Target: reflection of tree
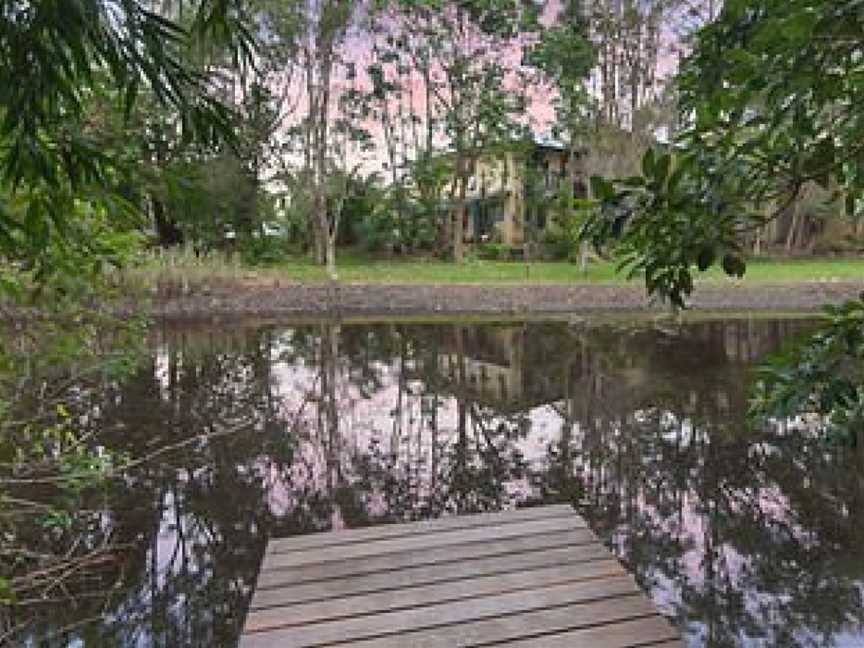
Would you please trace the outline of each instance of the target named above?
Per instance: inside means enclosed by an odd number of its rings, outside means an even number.
[[[583,503],[596,528],[694,637],[701,633],[712,646],[737,645],[762,633],[777,645],[828,644],[827,636],[862,619],[859,586],[864,576],[861,535],[854,521],[864,513],[864,488],[858,479],[864,450],[830,449],[805,436],[785,433],[782,427],[744,433],[748,364],[795,329],[793,324],[732,322],[671,327],[569,326],[561,324],[349,326],[326,322],[290,330],[262,329],[209,338],[205,331],[167,332],[152,358],[127,383],[94,385],[79,404],[99,436],[93,441],[137,458],[172,444],[192,442],[182,450],[139,465],[115,485],[109,500],[87,503],[104,514],[90,541],[109,535],[130,548],[106,568],[102,583],[81,583],[70,593],[78,605],[29,609],[31,636],[105,612],[106,622],[85,624],[75,632],[94,644],[230,645],[238,631],[266,537],[504,507],[517,500],[573,498]],[[119,574],[126,585],[110,591]],[[239,424],[239,433],[218,435]]]
[[[745,422],[747,367],[740,360],[752,359],[752,325],[727,325],[720,335],[704,335],[708,325],[684,332],[686,339],[660,344],[640,344],[648,353],[666,348],[665,354],[652,357],[651,381],[617,396],[619,416],[585,421],[585,436],[580,447],[586,469],[584,479],[591,504],[585,510],[644,584],[653,588],[687,626],[696,645],[741,646],[760,638],[770,645],[831,645],[831,636],[844,630],[860,631],[864,617],[861,600],[864,557],[859,532],[852,521],[861,511],[862,485],[848,478],[856,471],[845,450],[827,452],[825,445],[777,425],[749,433]],[[767,324],[765,337],[778,340],[789,330]],[[714,353],[713,357],[698,374],[687,367]]]
[[[464,512],[500,508],[507,498],[503,484],[518,472],[518,453],[511,445],[525,434],[521,413],[501,416],[494,408],[481,402],[466,379],[465,331],[461,326],[442,330],[425,327],[370,327],[362,329],[364,345],[355,344],[357,336],[348,328],[339,336],[342,350],[337,362],[330,361],[333,354],[315,352],[316,344],[306,342],[293,348],[318,360],[321,390],[313,399],[320,421],[337,422],[341,447],[326,456],[339,465],[340,485],[355,493],[354,507],[365,501],[367,510],[349,524],[432,516],[447,512]],[[375,399],[375,411],[354,430],[350,423],[368,399]],[[455,360],[451,371],[442,371],[439,360],[446,353]],[[321,328],[321,349],[327,349],[329,332],[333,324]]]
[[[90,507],[105,508],[98,527],[81,538],[109,537],[128,550],[119,555],[101,586],[92,582],[78,583],[61,606],[28,606],[27,636],[39,636],[73,622],[92,621],[71,630],[71,636],[80,636],[90,645],[219,645],[236,636],[269,526],[267,462],[291,464],[290,418],[280,413],[268,366],[269,334],[265,331],[240,340],[227,340],[226,349],[195,349],[192,336],[176,336],[122,385],[106,384],[79,404],[97,435],[93,442],[139,458],[166,446],[194,441],[181,452],[159,455],[160,459],[140,464],[112,485],[109,501],[89,502]],[[219,431],[239,427],[242,431],[219,437]]]

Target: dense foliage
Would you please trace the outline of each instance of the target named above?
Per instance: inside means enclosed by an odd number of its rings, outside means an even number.
[[[49,381],[95,376],[120,379],[133,365],[143,335],[136,322],[125,322],[92,306],[102,298],[103,265],[128,262],[141,246],[142,188],[147,186],[145,150],[161,124],[168,124],[173,139],[188,148],[211,149],[233,141],[233,111],[213,93],[213,74],[206,64],[215,50],[241,67],[250,61],[252,40],[239,4],[229,0],[202,0],[186,7],[186,14],[169,17],[137,2],[114,3],[89,0],[81,2],[0,2],[0,304],[37,288],[41,312],[2,313],[0,335],[0,602],[22,595],[40,596],[110,552],[110,542],[98,547],[63,541],[98,524],[98,512],[85,509],[82,499],[119,471],[124,458],[91,443],[82,419],[70,415],[69,405],[84,394],[46,391]],[[27,548],[23,535],[40,528],[49,543],[44,549]],[[50,504],[38,499],[40,488],[54,496]]]
[[[859,51],[864,32],[864,4],[855,0],[728,0],[717,20],[700,30],[678,76],[682,129],[670,145],[644,155],[641,176],[615,181],[593,178],[596,196],[604,202],[583,233],[600,247],[614,242],[623,266],[644,276],[647,290],[681,308],[694,288],[694,274],[719,264],[727,275],[741,277],[747,269],[743,252],[749,235],[793,209],[807,187],[817,185],[844,204],[847,218],[856,218],[864,189],[864,103],[864,65]],[[756,401],[756,413],[783,417],[801,413],[821,414],[823,426],[855,432],[861,429],[862,394],[860,369],[864,323],[863,301],[857,300],[829,312],[831,326],[767,372]]]
[[[735,0],[726,3],[717,20],[700,30],[677,78],[680,95],[681,130],[669,146],[645,156],[641,176],[613,183],[597,178],[595,187],[605,206],[585,233],[599,246],[616,240],[626,265],[644,273],[648,290],[681,305],[692,289],[692,273],[720,263],[728,275],[741,276],[746,268],[741,252],[749,235],[768,222],[779,218],[793,206],[807,185],[814,182],[845,202],[847,215],[854,216],[864,185],[862,138],[864,121],[860,98],[864,85],[858,48],[864,29],[864,7],[858,1],[813,1]]]
[[[250,38],[243,25],[239,5],[230,0],[204,0],[195,4],[186,24],[175,22],[139,3],[110,3],[94,0],[82,2],[1,3],[0,8],[0,184],[0,255],[44,272],[52,271],[43,254],[54,239],[86,247],[90,245],[94,219],[114,219],[131,213],[128,197],[123,190],[125,175],[120,156],[100,145],[100,114],[93,109],[103,100],[129,118],[142,94],[153,96],[156,105],[172,111],[178,116],[176,127],[182,140],[209,144],[228,135],[230,116],[224,105],[211,95],[209,77],[191,63],[193,48],[200,52],[216,43],[232,52],[238,60],[250,56]]]
[[[803,345],[786,352],[762,368],[752,402],[752,414],[758,422],[768,417],[789,418],[805,417],[801,424],[816,430],[824,437],[839,443],[858,443],[864,430],[864,298],[827,309],[827,324]]]

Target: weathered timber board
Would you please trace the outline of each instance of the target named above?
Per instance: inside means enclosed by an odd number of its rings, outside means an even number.
[[[657,611],[631,578],[569,506],[549,506],[275,540],[268,545],[240,642],[241,648],[305,648],[335,646],[362,648],[439,648],[497,646],[552,648],[633,648],[640,646],[682,646],[678,633]]]

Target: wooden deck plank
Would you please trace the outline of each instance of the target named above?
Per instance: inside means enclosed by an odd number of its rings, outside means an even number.
[[[534,636],[538,646],[544,645],[537,635],[562,632],[615,622],[623,622],[655,614],[652,607],[640,592],[629,595],[606,600],[568,605],[484,620],[443,626],[430,630],[411,631],[392,636],[349,642],[345,645],[351,648],[407,648],[413,646],[427,648],[451,648],[457,646],[489,645]]]
[[[242,648],[350,646],[354,648],[431,648],[508,646],[514,648],[633,648],[639,647],[669,648],[682,646],[678,633],[656,610],[651,602],[570,506],[551,506],[373,529],[365,529],[274,541],[266,552],[240,644]]]
[[[532,533],[505,539],[429,549],[420,553],[410,552],[380,556],[368,556],[361,559],[338,560],[322,564],[303,565],[280,568],[278,564],[265,559],[257,584],[257,590],[331,579],[345,579],[376,573],[387,573],[406,568],[459,563],[466,567],[474,560],[489,558],[505,558],[528,552],[546,551],[565,547],[598,544],[593,534],[585,528],[576,530],[546,533]]]
[[[343,643],[347,639],[355,640],[389,636],[421,629],[432,629],[445,625],[498,617],[565,604],[594,601],[633,594],[636,590],[631,578],[623,575],[614,577],[551,586],[529,592],[515,592],[475,599],[470,605],[460,601],[444,603],[411,609],[335,620],[257,632],[247,632],[241,642],[242,648],[267,648],[280,645],[295,648],[305,648]],[[282,618],[289,624],[292,620],[289,609]]]
[[[554,505],[550,506],[525,508],[508,511],[462,516],[450,516],[433,520],[399,524],[390,524],[359,529],[334,532],[323,532],[289,538],[277,539],[270,542],[268,546],[268,553],[282,553],[306,549],[318,549],[328,546],[343,545],[382,539],[397,538],[449,530],[465,529],[500,524],[517,524],[525,521],[558,517],[571,517],[580,520],[571,505]]]
[[[429,585],[457,580],[517,572],[553,566],[562,566],[609,559],[609,552],[598,543],[538,550],[496,557],[434,564],[426,566],[407,566],[397,570],[356,575],[350,578],[333,578],[296,584],[291,581],[289,572],[286,580],[269,588],[258,589],[251,606],[252,610],[279,605],[286,605],[423,585]]]
[[[266,555],[262,566],[264,570],[297,566],[307,563],[319,564],[334,560],[344,560],[411,551],[425,551],[435,548],[474,543],[538,533],[575,530],[584,527],[584,523],[575,516],[569,517],[561,517],[527,521],[522,524],[493,524],[480,527],[466,529],[446,530],[439,533],[415,535],[390,539],[371,540],[365,543],[306,549],[282,553],[271,552]]]
[[[484,643],[472,644],[476,647],[494,645],[503,648],[627,648],[652,647],[678,639],[677,646],[683,646],[672,626],[664,619],[657,614],[647,617],[565,632],[520,639],[492,644]]]
[[[284,606],[270,607],[249,613],[246,623],[246,631],[259,631],[272,627],[284,627],[287,617],[292,625],[300,625],[332,619],[423,607],[434,604],[469,600],[474,605],[474,599],[506,593],[525,592],[525,596],[533,596],[534,590],[606,577],[619,576],[623,574],[620,564],[612,559],[586,564],[548,567],[502,575],[464,579],[441,584],[423,585],[357,596],[351,596],[322,601]]]

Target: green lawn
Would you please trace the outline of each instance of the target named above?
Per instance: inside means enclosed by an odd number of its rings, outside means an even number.
[[[581,273],[577,265],[565,262],[535,262],[471,261],[462,265],[432,260],[384,260],[345,255],[338,261],[339,280],[351,282],[392,283],[468,283],[473,284],[538,282],[543,283],[602,282],[624,283],[625,278],[615,272],[615,264],[608,262],[595,262],[589,265],[587,274]],[[827,280],[864,280],[864,257],[856,259],[750,260],[744,281],[756,283],[776,283]],[[296,260],[268,269],[268,274],[276,272],[286,278],[301,281],[326,280],[326,274],[321,268],[306,260]],[[704,281],[731,281],[718,268],[696,276]]]
[[[473,260],[460,265],[449,262],[433,260],[406,260],[394,259],[386,260],[346,255],[338,259],[338,272],[340,280],[348,282],[399,283],[471,283],[475,284],[536,282],[557,283],[579,281],[620,281],[611,263],[591,264],[587,275],[583,275],[577,266],[566,262],[537,262],[533,263]],[[326,279],[326,273],[319,267],[306,260],[298,260],[278,265],[278,269],[287,275],[301,281]]]
[[[583,276],[577,265],[566,262],[516,262],[472,260],[461,265],[442,261],[423,259],[381,259],[345,253],[338,258],[339,279],[345,282],[459,284],[604,282],[621,283],[627,280],[616,272],[612,262],[593,262]],[[237,278],[310,282],[327,280],[325,270],[306,258],[297,258],[264,268],[245,268],[234,260],[211,258],[202,261],[186,253],[170,253],[152,257],[134,273],[150,286],[157,277],[185,278],[195,283],[215,278]],[[844,280],[864,280],[864,257],[836,259],[750,260],[744,281],[750,283],[772,283]],[[716,268],[706,273],[697,273],[697,280],[712,282],[734,282]]]

